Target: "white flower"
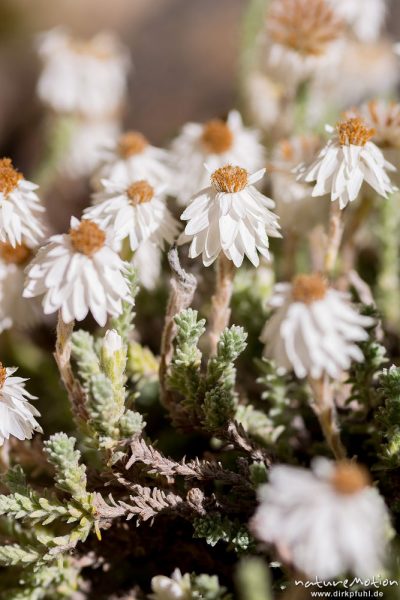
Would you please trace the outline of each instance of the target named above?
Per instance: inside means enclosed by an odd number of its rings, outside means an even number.
[[[125,264],[111,246],[111,241],[103,230],[91,221],[82,221],[72,218],[70,232],[66,234],[53,236],[47,245],[40,249],[36,257],[27,269],[27,279],[24,296],[29,298],[43,295],[43,308],[46,315],[61,309],[63,322],[68,323],[75,320],[82,321],[90,311],[99,325],[104,326],[107,320],[107,315],[116,316],[122,312],[122,301],[131,301],[128,284],[124,276]]]
[[[259,257],[257,252],[269,260],[269,237],[280,237],[278,219],[271,210],[275,205],[273,201],[262,194],[252,185],[263,177],[265,169],[250,175],[241,167],[228,165],[216,170],[211,176],[211,185],[198,193],[183,213],[180,219],[189,221],[181,238],[181,244],[191,240],[189,255],[192,259],[202,254],[203,265],[208,266],[215,261],[221,251],[238,267],[242,264],[245,254],[255,267],[259,265]]]
[[[370,140],[375,132],[368,128],[361,118],[351,118],[338,124],[336,134],[330,139],[317,158],[309,167],[301,165],[299,169],[299,181],[316,182],[312,195],[319,196],[330,194],[332,202],[338,200],[341,210],[358,197],[364,181],[372,187],[377,193],[386,198],[388,194],[397,190],[392,184],[385,170],[395,170],[395,167],[386,161],[380,149]]]
[[[45,209],[40,202],[35,190],[39,187],[38,186],[24,179],[21,173],[14,169],[11,160],[7,158],[0,159],[0,241],[5,242],[9,242],[14,248],[17,244],[21,244],[23,239],[31,246],[37,245],[43,238],[45,234],[44,226],[39,216]]]
[[[108,180],[102,179],[103,190],[95,195],[96,204],[85,210],[84,218],[95,221],[103,229],[112,228],[116,240],[122,240],[128,238],[131,250],[136,250],[141,243],[150,239],[155,243],[162,247],[165,240],[171,245],[178,231],[178,225],[166,206],[166,199],[162,189],[156,189],[147,180]]]
[[[265,151],[260,141],[258,132],[244,127],[239,112],[231,110],[226,121],[215,119],[209,121],[204,124],[194,123],[188,123],[183,127],[181,132],[171,145],[171,159],[176,171],[176,196],[181,204],[186,205],[194,194],[208,185],[209,177],[203,165],[207,164],[208,169],[213,171],[227,164],[239,164],[250,172],[256,171],[265,165]]]
[[[372,42],[378,39],[381,33],[385,20],[387,7],[386,0],[328,0],[336,14],[347,22],[351,27],[356,36],[363,42]]]
[[[169,165],[169,152],[151,145],[144,135],[135,131],[128,131],[120,136],[115,144],[112,144],[103,149],[102,156],[102,163],[98,171],[93,179],[94,186],[101,189],[101,180],[105,179],[113,181],[117,183],[142,179],[148,180],[152,185],[165,187],[166,191],[170,191],[171,184],[172,180],[171,169]]]
[[[100,166],[103,156],[104,148],[115,142],[118,138],[120,131],[119,123],[115,119],[103,120],[98,120],[76,119],[74,123],[65,153],[61,158],[59,167],[62,172],[69,177],[76,178],[90,175]]]
[[[293,86],[325,69],[336,66],[340,57],[341,46],[339,40],[342,30],[342,25],[336,14],[325,0],[273,0],[267,13],[265,44],[265,59],[267,72],[277,80]]]
[[[352,462],[333,463],[320,457],[313,462],[312,471],[290,466],[273,466],[270,472],[269,483],[261,488],[259,494],[260,504],[250,525],[254,533],[260,540],[275,545],[282,559],[310,578],[328,579],[351,572],[357,577],[370,579],[378,575],[385,557],[385,548],[389,522],[387,508],[377,490],[370,486],[369,476],[365,469]]]
[[[326,282],[320,275],[298,275],[292,283],[278,283],[268,304],[276,310],[266,324],[260,339],[265,345],[264,355],[276,361],[277,365],[288,370],[293,368],[297,377],[302,378],[308,375],[315,379],[319,379],[325,373],[336,379],[340,377],[342,371],[348,370],[352,360],[360,362],[364,360],[363,354],[356,343],[367,339],[368,335],[364,328],[370,327],[374,322],[372,318],[361,315],[350,305],[347,294],[328,288]]]
[[[131,262],[137,271],[138,279],[141,285],[148,290],[152,290],[155,289],[160,280],[162,268],[161,259],[162,261],[162,254],[159,247],[148,239],[147,241],[142,242],[135,252]]]
[[[39,53],[44,63],[43,70],[38,83],[38,94],[42,101],[50,105],[55,111],[65,113],[78,113],[90,118],[99,117],[107,117],[120,109],[126,92],[126,81],[129,64],[125,51],[121,48],[113,35],[104,32],[87,41],[73,39],[64,29],[54,29],[42,35],[39,45]]]
[[[191,590],[191,583],[189,574],[182,575],[179,569],[175,569],[170,578],[163,575],[159,575],[152,578],[151,585],[153,593],[149,596],[153,600],[188,600],[192,597]]]
[[[316,203],[311,194],[310,185],[298,181],[294,170],[299,164],[311,162],[321,147],[321,141],[319,137],[314,135],[299,135],[280,141],[275,147],[270,166],[270,174],[272,186],[272,197],[277,205],[276,211],[279,217],[283,230],[289,229],[302,232],[310,229],[318,223],[322,222],[328,211],[326,203],[322,202]]]
[[[0,362],[0,446],[11,436],[13,436],[20,440],[31,439],[34,431],[42,432],[41,427],[35,418],[41,414],[27,401],[37,399],[25,390],[25,383],[26,379],[11,376],[17,371],[17,368],[5,368]]]
[[[116,330],[112,329],[113,330],[107,330],[106,334],[105,334],[102,347],[104,352],[110,357],[117,352],[119,352],[123,347],[123,342],[121,337]]]
[[[19,328],[25,328],[33,325],[39,319],[39,308],[35,300],[29,300],[22,297],[24,286],[24,269],[27,263],[32,258],[32,251],[24,244],[18,245],[14,248],[8,243],[2,242],[0,245],[0,333],[5,330],[15,326]]]

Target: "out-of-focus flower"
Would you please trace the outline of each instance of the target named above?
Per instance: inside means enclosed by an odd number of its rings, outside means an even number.
[[[169,152],[163,149],[151,146],[146,137],[139,132],[133,131],[128,131],[120,136],[116,143],[102,150],[102,164],[99,169],[94,178],[93,183],[96,188],[100,187],[101,178],[117,182],[122,182],[144,179],[148,180],[153,186],[162,186],[169,192],[172,179],[169,163]]]
[[[246,109],[252,121],[260,128],[268,132],[280,122],[282,110],[281,102],[284,97],[285,88],[258,70],[250,73],[246,78],[244,90]]]
[[[328,579],[351,571],[355,576],[369,579],[378,574],[384,561],[389,521],[388,512],[384,502],[378,491],[372,487],[367,471],[355,463],[346,461],[334,463],[322,458],[314,459],[311,471],[305,469],[283,465],[271,467],[268,485],[261,486],[259,496],[260,504],[251,522],[251,528],[259,540],[275,545],[282,559],[291,564],[307,576]]]
[[[22,297],[25,276],[24,271],[27,264],[32,257],[32,250],[24,244],[18,245],[14,248],[7,241],[0,243],[0,333],[5,330],[10,328],[15,325],[19,328],[25,328],[31,326],[39,318],[39,313],[37,303],[33,300],[29,300]]]
[[[276,283],[273,295],[269,302],[270,307],[276,310],[266,324],[259,339],[265,344],[264,355],[275,360],[278,366],[289,370],[293,369],[297,377],[302,378],[308,376],[318,380],[325,373],[336,379],[340,378],[342,372],[349,369],[352,361],[363,362],[364,355],[356,343],[368,339],[368,333],[364,330],[373,324],[373,319],[359,314],[351,305],[347,294],[329,288],[323,277],[317,274],[296,276],[292,283]]]
[[[355,35],[363,42],[372,42],[378,39],[382,31],[386,15],[387,5],[386,0],[328,0],[337,15],[350,25]]]
[[[76,119],[64,154],[61,159],[59,167],[61,172],[69,177],[75,178],[90,175],[98,168],[102,161],[104,148],[116,142],[120,133],[120,126],[117,120],[112,119],[104,120],[100,120]]]
[[[239,164],[251,172],[255,171],[263,167],[265,163],[265,151],[259,139],[258,131],[244,127],[240,113],[236,111],[230,111],[226,122],[220,119],[213,119],[204,124],[194,123],[186,124],[176,139],[172,142],[171,151],[171,160],[176,170],[176,196],[181,204],[186,205],[194,194],[209,184],[209,176],[203,165],[207,164],[208,170],[213,171],[227,164]]]
[[[162,254],[160,250],[160,247],[150,240],[147,240],[142,242],[135,252],[132,259],[132,263],[137,271],[138,279],[141,285],[148,290],[154,290],[160,280],[162,269]]]
[[[41,432],[41,427],[35,418],[41,414],[27,401],[37,399],[25,390],[25,379],[18,377],[12,377],[18,368],[5,368],[0,362],[0,446],[11,436],[13,436],[20,440],[31,439],[34,431]]]
[[[191,583],[189,574],[182,575],[180,569],[175,569],[170,578],[163,575],[159,575],[152,578],[151,585],[153,593],[149,596],[153,600],[188,600],[192,597],[191,590]]]
[[[46,103],[58,113],[76,113],[90,118],[109,117],[120,109],[126,92],[126,82],[129,63],[126,53],[112,34],[104,32],[97,35],[90,40],[76,40],[63,29],[57,28],[42,35],[39,42],[39,53],[44,63],[43,70],[38,83],[38,94],[42,101]]]
[[[115,240],[129,239],[131,250],[136,250],[141,243],[150,239],[162,247],[165,240],[171,245],[178,232],[178,224],[172,216],[166,205],[166,199],[164,193],[153,186],[146,180],[108,180],[102,179],[103,190],[95,195],[96,204],[86,209],[84,217],[97,223],[104,229],[112,228],[115,234]]]
[[[356,113],[363,118],[370,127],[374,129],[374,143],[383,148],[400,148],[400,104],[394,101],[388,101],[380,99],[378,100],[372,100],[364,104]]]
[[[216,170],[211,176],[211,185],[198,193],[183,213],[180,219],[189,221],[181,238],[182,243],[191,241],[189,256],[194,258],[202,254],[203,265],[208,266],[215,261],[221,251],[238,267],[242,264],[245,254],[255,267],[259,266],[259,257],[257,252],[269,260],[269,237],[280,237],[278,219],[270,209],[274,208],[275,203],[256,189],[253,185],[263,177],[265,169],[250,175],[243,167],[227,165]]]
[[[308,182],[316,182],[312,195],[319,196],[330,194],[332,202],[338,200],[341,210],[357,198],[359,194],[364,181],[370,185],[376,192],[386,198],[388,194],[396,190],[387,175],[386,170],[395,170],[395,167],[385,160],[384,156],[377,146],[370,141],[374,134],[374,130],[369,128],[361,118],[355,117],[338,123],[335,134],[321,151],[317,159],[309,167],[301,165],[299,169],[299,181]],[[328,128],[333,133],[334,129]]]
[[[272,72],[278,81],[284,81],[294,85],[312,76],[322,69],[336,64],[340,57],[340,49],[338,42],[343,30],[342,24],[337,15],[326,0],[273,0],[267,15],[266,30],[266,64],[267,70]]]
[[[111,247],[112,241],[98,225],[88,220],[80,222],[73,216],[69,233],[51,237],[49,243],[40,250],[27,269],[27,281],[23,297],[30,298],[43,295],[43,308],[46,315],[61,309],[63,322],[68,323],[75,320],[82,321],[90,311],[99,325],[104,326],[107,320],[107,315],[116,316],[122,312],[122,301],[131,301],[128,284],[124,276],[125,264]]]
[[[40,214],[44,212],[45,208],[41,203],[35,191],[38,186],[24,179],[23,175],[14,168],[11,160],[7,158],[0,159],[0,241],[4,242],[8,242],[14,247],[18,244],[22,243],[23,238],[29,245],[34,246],[38,244],[43,238],[45,234],[44,226],[40,218]]]
[[[309,93],[310,100],[308,118],[309,122],[317,124],[329,117],[329,111],[346,110],[353,105],[358,105],[372,97],[379,95],[380,97],[389,96],[395,92],[399,79],[400,71],[397,59],[393,52],[391,43],[386,40],[382,40],[367,45],[354,39],[344,41],[343,55],[340,64],[340,77],[337,76],[338,70],[325,69],[311,83]]]
[[[310,230],[315,225],[323,220],[327,211],[327,204],[323,202],[316,203],[311,194],[310,185],[298,181],[294,169],[300,164],[310,164],[317,154],[321,147],[321,139],[315,135],[299,135],[281,141],[275,146],[270,167],[270,174],[272,186],[272,196],[277,205],[277,212],[283,229],[290,229],[298,231]]]

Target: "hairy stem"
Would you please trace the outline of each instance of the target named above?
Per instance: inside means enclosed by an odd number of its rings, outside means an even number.
[[[235,268],[232,261],[231,262],[222,251],[218,257],[217,266],[215,292],[212,298],[212,305],[210,317],[209,342],[210,350],[211,355],[215,355],[217,350],[218,341],[223,330],[228,326],[231,314],[230,303],[233,291],[233,283],[235,272]]]
[[[178,252],[176,245],[173,245],[168,254],[168,260],[172,273],[172,277],[170,281],[171,289],[166,313],[161,341],[160,362],[159,370],[160,392],[160,398],[162,403],[166,406],[170,406],[173,401],[171,393],[166,388],[166,377],[169,365],[172,359],[174,348],[173,344],[176,334],[176,327],[174,319],[177,314],[189,307],[192,301],[197,284],[196,278],[192,275],[185,272],[180,264]]]
[[[328,236],[328,239],[324,262],[324,269],[326,276],[331,276],[334,270],[343,234],[343,226],[342,211],[337,201],[331,203],[330,212]]]
[[[346,451],[341,441],[339,428],[337,423],[336,414],[333,398],[332,384],[327,375],[325,375],[317,380],[309,378],[309,383],[314,395],[314,402],[313,409],[320,423],[322,431],[327,443],[336,459],[339,460],[346,458]]]
[[[60,311],[58,315],[56,344],[54,356],[59,370],[62,381],[67,391],[72,410],[74,417],[78,423],[82,421],[86,422],[88,418],[86,406],[86,398],[85,393],[79,382],[74,376],[70,360],[71,358],[71,338],[74,326],[74,322],[67,324],[64,323]]]

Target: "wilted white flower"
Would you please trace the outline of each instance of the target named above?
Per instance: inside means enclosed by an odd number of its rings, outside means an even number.
[[[209,181],[209,176],[203,165],[207,164],[209,170],[213,171],[227,164],[239,164],[251,172],[255,171],[263,167],[265,162],[265,151],[260,141],[258,132],[244,127],[240,113],[236,111],[230,111],[226,122],[220,119],[213,119],[204,124],[194,123],[186,124],[176,139],[172,142],[171,151],[171,160],[176,170],[176,196],[181,204],[187,204],[193,195],[208,185]]]
[[[160,280],[162,269],[162,254],[158,245],[148,239],[147,241],[142,242],[135,252],[131,262],[135,268],[137,273],[138,279],[141,285],[148,290],[154,290]]]
[[[346,461],[334,463],[320,457],[314,461],[311,470],[283,465],[272,466],[268,484],[261,487],[259,495],[260,504],[251,522],[251,529],[260,540],[275,545],[282,559],[291,564],[307,576],[328,579],[349,572],[358,577],[371,579],[374,575],[378,575],[384,561],[389,521],[387,509],[381,496],[370,484],[369,476],[365,469],[355,463]]]
[[[27,401],[37,399],[25,390],[25,379],[18,377],[12,377],[18,368],[5,368],[0,362],[0,446],[11,436],[13,436],[20,440],[31,439],[34,431],[41,432],[41,427],[35,418],[41,414]]]
[[[44,63],[43,70],[38,83],[38,94],[42,101],[51,106],[55,111],[63,113],[77,113],[91,118],[98,117],[107,117],[120,109],[126,92],[126,81],[129,64],[125,50],[121,48],[119,44],[112,34],[104,32],[97,35],[90,40],[78,40],[73,38],[63,29],[57,28],[42,35],[39,44],[39,53]]]
[[[298,231],[310,230],[317,223],[322,221],[328,211],[326,203],[316,203],[311,194],[310,186],[306,183],[297,181],[297,177],[294,170],[298,165],[303,163],[308,164],[312,161],[321,147],[321,141],[319,137],[314,135],[299,135],[281,141],[275,146],[270,167],[270,174],[272,186],[272,196],[277,206],[276,211],[279,217],[282,228]]]
[[[0,241],[5,242],[9,242],[14,247],[18,244],[22,244],[23,237],[29,245],[34,246],[42,240],[45,234],[44,226],[39,215],[45,211],[35,191],[38,186],[24,179],[22,174],[17,171],[13,166],[11,160],[7,158],[0,159]]]
[[[163,575],[159,575],[152,578],[151,585],[153,593],[149,596],[153,600],[188,600],[192,597],[191,590],[191,583],[189,574],[182,575],[179,569],[175,569],[170,578]]]
[[[267,71],[274,75],[277,80],[286,82],[292,85],[296,85],[325,68],[334,66],[340,58],[340,47],[338,41],[343,30],[341,22],[326,0],[273,0],[271,4],[267,15],[265,49]]]
[[[25,277],[24,270],[27,264],[32,257],[32,250],[24,244],[18,245],[14,248],[7,242],[0,243],[0,333],[5,330],[15,326],[22,328],[30,327],[38,318],[39,312],[36,301],[23,298],[24,281]]]
[[[338,123],[335,135],[330,139],[317,158],[310,166],[299,166],[299,181],[316,182],[312,195],[319,196],[330,194],[332,202],[338,200],[341,210],[358,197],[364,181],[368,184],[379,194],[386,198],[388,194],[396,190],[387,175],[386,170],[395,170],[394,166],[387,162],[379,148],[370,139],[374,136],[374,131],[368,128],[362,118],[354,117]]]
[[[162,247],[166,240],[170,245],[178,233],[178,226],[167,207],[165,195],[162,190],[155,189],[147,180],[128,180],[128,182],[102,179],[103,190],[95,195],[96,204],[86,209],[84,218],[94,221],[104,229],[112,228],[117,240],[129,239],[131,249],[136,250],[141,243],[150,239],[155,243]]]
[[[169,163],[169,152],[163,149],[151,146],[146,137],[139,132],[133,131],[127,131],[118,138],[117,142],[103,149],[102,156],[102,163],[93,181],[95,187],[101,187],[100,183],[102,179],[112,180],[116,183],[144,179],[149,181],[153,185],[162,187],[169,191],[172,179]]]
[[[364,360],[363,353],[356,343],[367,339],[369,334],[364,330],[374,323],[372,318],[360,315],[351,305],[347,294],[329,288],[323,277],[317,274],[296,276],[292,284],[280,283],[275,286],[273,295],[269,302],[270,307],[276,310],[266,324],[260,339],[265,345],[264,353],[266,357],[274,359],[279,367],[295,371],[296,376],[300,378],[310,376],[314,379],[319,379],[325,373],[334,378],[340,378],[341,373],[349,368],[353,360],[359,362]]]
[[[125,264],[111,246],[112,241],[99,226],[88,220],[80,222],[73,216],[69,233],[51,237],[49,243],[40,250],[27,269],[27,279],[24,296],[30,298],[43,295],[43,308],[46,315],[61,309],[63,322],[68,323],[75,320],[82,321],[90,311],[99,325],[104,326],[107,320],[107,315],[116,316],[122,312],[122,301],[131,301],[128,284],[124,276]]]
[[[386,0],[328,0],[336,14],[350,25],[356,36],[363,42],[373,42],[380,36],[385,20],[387,7]]]
[[[189,221],[181,238],[181,242],[191,241],[189,256],[194,258],[202,254],[203,265],[208,266],[215,261],[221,251],[238,267],[242,264],[245,254],[255,267],[259,266],[259,257],[257,252],[269,260],[269,237],[280,237],[278,219],[270,209],[274,208],[275,203],[256,189],[253,185],[263,177],[265,169],[249,175],[246,169],[236,166],[227,165],[216,170],[211,176],[211,185],[198,193],[183,213],[180,219]]]
[[[60,161],[59,169],[66,175],[73,178],[83,177],[92,174],[98,168],[102,161],[104,148],[115,142],[120,134],[120,126],[117,120],[113,119],[100,120],[76,119],[73,124],[71,134],[68,140],[68,144]]]

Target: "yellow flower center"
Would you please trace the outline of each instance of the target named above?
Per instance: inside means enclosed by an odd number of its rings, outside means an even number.
[[[331,483],[334,489],[339,493],[345,495],[350,495],[358,492],[371,485],[371,479],[369,474],[365,467],[361,466],[349,461],[340,461],[337,465],[331,479]]]
[[[78,252],[90,257],[92,256],[103,247],[106,239],[106,235],[104,231],[99,228],[97,224],[89,220],[83,220],[76,229],[70,229],[69,234],[73,248]]]
[[[127,190],[127,194],[132,205],[135,206],[151,201],[154,195],[154,189],[148,182],[144,180],[140,180],[130,185]]]
[[[267,32],[273,41],[296,51],[301,54],[317,56],[324,53],[328,44],[337,39],[342,31],[343,25],[325,0],[273,0],[268,16],[267,27]]]
[[[208,152],[217,154],[221,154],[229,150],[233,143],[233,133],[225,122],[219,119],[209,120],[203,127],[202,142]]]
[[[7,158],[0,159],[0,191],[5,197],[9,194],[17,187],[19,182],[23,178],[22,174],[17,171],[13,166],[11,159]]]
[[[216,170],[211,176],[211,181],[215,188],[220,192],[229,193],[240,192],[248,185],[248,173],[246,169],[236,166],[227,165]]]
[[[31,256],[32,252],[25,244],[17,245],[14,247],[8,242],[0,242],[0,256],[3,261],[9,264],[21,265],[27,262]]]
[[[149,143],[147,139],[144,135],[139,132],[133,131],[129,131],[120,136],[118,144],[118,151],[119,155],[123,158],[128,158],[134,155],[141,154],[148,147]]]
[[[303,274],[295,277],[292,284],[292,297],[295,302],[301,302],[305,304],[310,304],[316,301],[321,300],[325,297],[328,287],[326,281],[321,275],[317,274],[307,275]]]
[[[363,119],[359,117],[353,117],[345,121],[339,122],[337,125],[337,129],[339,140],[341,145],[348,145],[363,146],[372,138],[375,133],[375,129],[368,128]]]
[[[7,376],[6,368],[5,368],[1,362],[0,363],[0,389],[2,389],[6,380]]]

